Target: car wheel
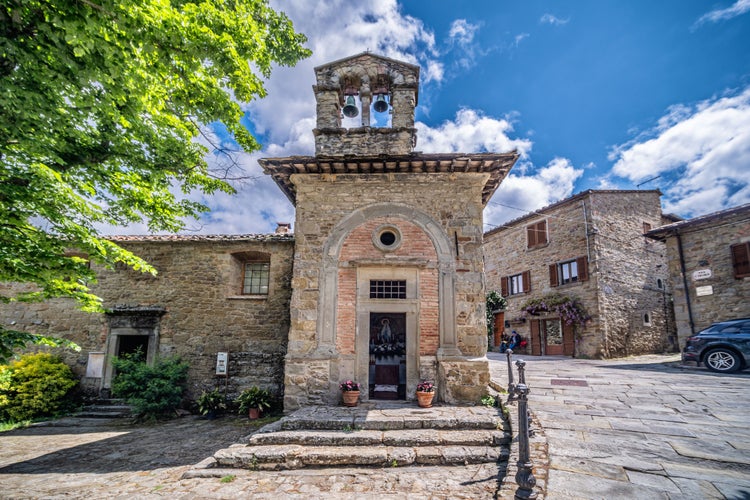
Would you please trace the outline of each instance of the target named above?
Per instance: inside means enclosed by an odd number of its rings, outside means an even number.
[[[704,364],[711,371],[724,373],[735,372],[740,368],[740,359],[734,352],[724,349],[719,348],[709,351],[704,358]]]

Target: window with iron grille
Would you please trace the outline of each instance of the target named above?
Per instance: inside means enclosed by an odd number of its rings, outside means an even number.
[[[270,262],[247,262],[244,266],[244,273],[242,294],[247,295],[267,295],[269,288]]]
[[[370,280],[370,298],[377,299],[406,299],[406,280]]]

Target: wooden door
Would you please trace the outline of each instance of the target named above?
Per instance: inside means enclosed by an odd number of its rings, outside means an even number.
[[[531,354],[537,356],[542,355],[541,344],[540,326],[541,320],[530,320],[531,344]]]
[[[563,333],[563,355],[568,356],[574,356],[575,348],[575,336],[574,329],[573,325],[570,325],[563,323],[562,329]]]
[[[494,315],[494,327],[493,325],[494,334],[493,343],[494,347],[499,347],[501,344],[504,331],[504,322],[505,324],[504,316],[504,312],[499,312]]]
[[[563,332],[561,324],[562,322],[558,319],[542,320],[542,336],[544,340],[544,353],[547,355],[563,355]]]

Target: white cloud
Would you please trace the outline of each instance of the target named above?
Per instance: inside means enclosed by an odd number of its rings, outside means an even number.
[[[737,0],[734,4],[729,7],[722,9],[716,9],[709,12],[700,17],[695,23],[694,27],[698,26],[707,22],[716,22],[733,18],[750,11],[750,0]]]
[[[694,216],[750,202],[750,86],[741,92],[701,102],[694,106],[681,105],[670,108],[653,129],[628,143],[615,147],[610,154],[610,160],[617,160],[611,172],[616,175],[637,182],[659,175],[675,181],[664,191],[664,210],[686,216]]]
[[[563,19],[556,16],[552,14],[546,13],[540,18],[540,23],[545,24],[549,24],[558,26],[560,25],[564,25],[568,23],[570,19],[568,18]]]
[[[515,149],[523,156],[527,155],[533,145],[529,139],[513,139],[508,134],[513,131],[512,123],[507,119],[498,119],[489,117],[476,110],[462,109],[457,112],[455,121],[447,121],[434,128],[420,122],[416,122],[417,134],[417,145],[416,150],[424,152],[507,152]]]
[[[470,23],[464,19],[456,19],[451,25],[449,32],[449,38],[458,44],[465,45],[473,42],[475,35],[479,28],[478,25]]]
[[[549,162],[546,166],[541,168],[533,175],[516,175],[516,168],[511,172],[502,183],[485,210],[485,221],[490,229],[501,224],[573,195],[575,181],[583,175],[584,170],[575,168],[568,159],[558,157]],[[521,172],[531,169],[529,164],[521,165]]]

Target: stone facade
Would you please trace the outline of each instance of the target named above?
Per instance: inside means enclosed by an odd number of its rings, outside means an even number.
[[[663,224],[658,191],[600,191],[590,190],[554,204],[486,233],[484,242],[485,268],[488,289],[503,290],[503,278],[517,277],[517,283],[529,281],[517,290],[507,290],[506,333],[514,330],[530,341],[527,347],[531,353],[533,340],[541,336],[535,329],[549,324],[555,333],[557,318],[553,315],[545,317],[525,317],[520,307],[529,300],[556,293],[580,299],[592,319],[586,326],[575,331],[564,324],[560,325],[565,346],[543,344],[532,349],[535,354],[544,354],[547,349],[562,349],[559,354],[592,357],[612,357],[676,349],[674,338],[675,329],[672,317],[664,246],[643,236],[645,230]],[[529,245],[529,227],[544,228],[542,244]],[[564,274],[571,271],[577,276],[566,283]]]
[[[266,158],[259,162],[296,206],[294,277],[292,281],[291,318],[285,380],[285,409],[290,410],[309,404],[337,404],[340,399],[339,382],[351,378],[363,384],[363,398],[413,399],[417,383],[423,378],[436,381],[439,400],[451,403],[476,402],[486,392],[489,376],[486,352],[482,242],[483,207],[518,157],[516,153],[422,155],[412,151],[415,143],[414,110],[416,106],[419,70],[415,66],[366,53],[315,68],[317,83],[314,88],[317,104],[316,157]],[[377,129],[370,126],[371,96],[387,92],[392,118],[391,126]],[[360,99],[361,127],[342,128],[341,112],[346,99],[354,94]],[[401,295],[380,295],[372,290],[379,286],[403,288]],[[396,340],[381,344],[381,338],[390,338],[392,333]]]
[[[647,235],[659,241],[666,241],[670,280],[674,289],[674,306],[679,346],[684,347],[686,338],[719,321],[746,317],[750,317],[750,277],[735,271],[738,258],[733,259],[732,246],[750,246],[750,205],[746,205],[671,224],[653,230]]]
[[[107,389],[111,380],[110,356],[118,354],[118,344],[123,344],[126,338],[138,342],[139,335],[151,361],[155,355],[178,355],[189,364],[189,396],[195,397],[204,389],[220,388],[234,394],[252,385],[258,385],[280,395],[283,389],[283,358],[286,353],[293,251],[293,235],[273,235],[113,237],[114,241],[150,262],[158,271],[156,277],[130,270],[98,270],[99,282],[92,286],[92,292],[103,298],[108,314],[91,314],[78,311],[70,299],[57,299],[35,304],[11,303],[0,308],[0,321],[17,329],[62,337],[77,343],[82,348],[79,353],[61,349],[60,353],[91,390]],[[270,261],[270,289],[268,296],[241,295],[242,260],[249,255]],[[216,376],[217,352],[228,352],[228,380]],[[100,374],[91,374],[92,355],[102,363]]]

